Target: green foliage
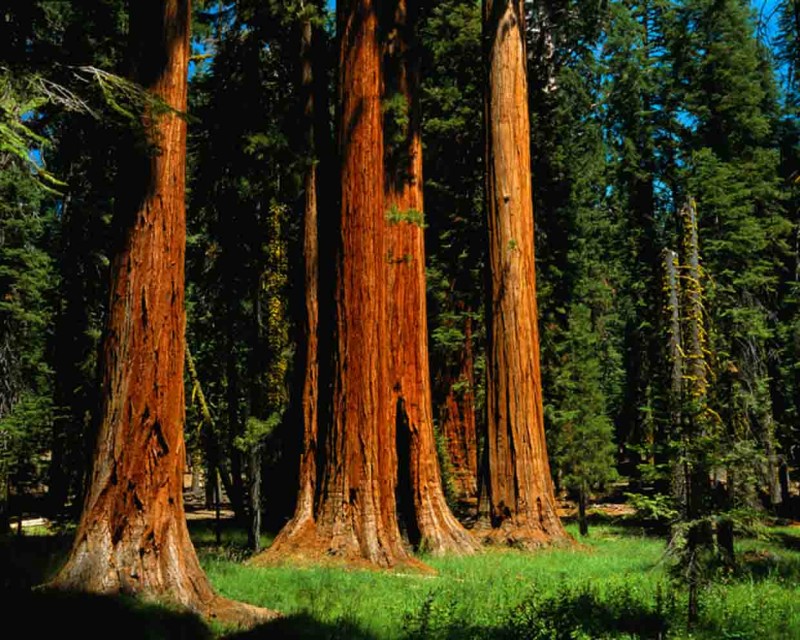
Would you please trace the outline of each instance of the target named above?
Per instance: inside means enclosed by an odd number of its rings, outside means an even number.
[[[386,220],[391,225],[395,225],[404,222],[422,228],[426,228],[424,213],[415,209],[401,210],[394,203],[386,214]]]
[[[616,479],[614,432],[613,424],[607,414],[602,384],[602,368],[598,355],[600,346],[598,337],[592,326],[590,309],[584,305],[578,304],[571,308],[570,322],[559,369],[552,392],[560,399],[560,406],[551,410],[555,446],[550,450],[556,465],[562,475],[561,482],[564,487],[575,490],[586,490],[599,488]]]
[[[636,510],[636,520],[663,525],[668,525],[672,523],[679,517],[680,513],[674,502],[674,498],[670,495],[659,493],[648,495],[640,493],[626,493],[627,503]]]

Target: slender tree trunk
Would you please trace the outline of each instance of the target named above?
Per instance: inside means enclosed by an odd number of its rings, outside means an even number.
[[[51,585],[56,588],[101,593],[125,593],[170,600],[198,612],[231,621],[252,622],[269,614],[265,611],[216,597],[200,566],[188,533],[182,499],[182,474],[185,461],[184,438],[184,300],[186,120],[176,114],[146,115],[145,123],[160,148],[158,153],[136,153],[119,204],[119,222],[125,233],[112,265],[111,297],[103,354],[103,406],[91,482],[70,557]],[[190,12],[190,0],[145,1],[131,5],[134,79],[178,111],[186,110]]]
[[[457,500],[467,510],[476,508],[478,489],[477,483],[478,471],[477,436],[474,391],[475,387],[472,327],[472,318],[467,315],[464,328],[465,343],[457,367],[447,371],[444,383],[446,394],[445,400],[439,412],[443,435],[445,439]]]
[[[320,402],[319,395],[319,205],[318,139],[323,127],[318,110],[323,107],[317,104],[320,94],[319,85],[324,84],[323,70],[319,67],[322,50],[321,36],[312,16],[307,15],[300,26],[300,89],[304,128],[304,151],[308,158],[304,178],[303,226],[304,302],[302,317],[302,335],[299,347],[298,361],[302,369],[302,393],[300,405],[303,427],[303,437],[298,477],[299,485],[293,518],[283,527],[275,543],[275,549],[281,548],[284,544],[314,527],[314,510],[317,481],[317,464]]]
[[[384,567],[411,562],[403,545],[397,523],[395,491],[397,468],[394,425],[388,421],[388,346],[385,279],[386,262],[382,115],[381,110],[381,55],[378,31],[377,1],[373,0],[345,0],[337,3],[338,32],[340,39],[339,81],[339,152],[341,160],[341,213],[336,264],[336,338],[334,358],[332,420],[320,455],[313,524],[280,533],[272,548],[256,562],[265,562],[288,556],[363,562]]]
[[[476,540],[458,522],[447,505],[443,490],[434,434],[428,349],[423,210],[422,149],[420,125],[418,44],[414,35],[419,8],[417,0],[395,0],[388,5],[392,12],[387,17],[385,60],[387,96],[402,99],[406,127],[388,121],[386,131],[397,129],[397,140],[387,139],[386,150],[387,183],[386,188],[388,219],[386,223],[388,314],[390,347],[389,386],[391,401],[389,418],[398,430],[398,453],[401,465],[406,466],[408,487],[398,486],[398,492],[408,491],[411,523],[407,526],[413,544],[435,555],[474,552],[478,546]]]
[[[492,529],[489,540],[526,547],[533,547],[568,538],[558,517],[546,448],[544,429],[535,280],[533,222],[530,164],[530,138],[527,92],[524,11],[522,0],[484,0],[484,34],[488,84],[486,101],[487,159],[487,183],[490,283],[488,313],[487,407],[488,411],[488,496]]]
[[[253,553],[257,553],[261,551],[261,534],[262,512],[261,506],[262,498],[262,492],[261,488],[262,478],[262,442],[251,443],[249,454],[249,500],[250,498],[248,537],[248,546]]]
[[[243,524],[246,520],[245,507],[245,497],[242,462],[242,453],[236,444],[236,438],[241,433],[239,409],[239,376],[235,344],[236,329],[234,317],[234,307],[237,302],[233,297],[234,293],[233,287],[229,284],[227,307],[226,397],[227,401],[227,445],[229,456],[230,472],[225,488],[227,496],[239,522]],[[227,252],[228,256],[225,260],[228,264],[234,259],[232,246]]]
[[[665,492],[670,490],[677,504],[685,508],[687,493],[681,466],[670,458],[667,446],[669,441],[679,437],[682,419],[683,351],[681,333],[681,317],[679,267],[679,258],[677,253],[671,250],[665,250],[662,255],[663,265],[663,288],[666,298],[664,305],[664,324],[666,328],[666,362],[669,368],[669,386],[667,404],[669,419],[668,431],[660,435],[659,439],[663,446],[656,460],[657,464],[669,464],[671,469],[669,481],[669,488],[664,487]]]

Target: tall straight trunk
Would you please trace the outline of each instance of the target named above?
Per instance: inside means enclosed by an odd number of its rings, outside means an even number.
[[[520,0],[484,0],[484,36],[487,71],[486,118],[487,142],[487,202],[489,242],[489,271],[487,393],[488,500],[492,529],[488,540],[525,547],[533,547],[568,538],[558,517],[545,442],[535,281],[533,218],[524,16],[524,3]]]
[[[472,318],[467,314],[464,327],[464,347],[457,364],[446,372],[444,383],[446,396],[439,413],[452,473],[452,480],[458,502],[467,510],[472,509],[476,506],[478,491],[477,481],[478,477],[477,428],[476,430],[474,363],[472,327]]]
[[[386,256],[384,206],[383,134],[381,104],[381,55],[376,0],[345,0],[337,3],[338,32],[340,40],[339,77],[339,152],[341,164],[341,207],[335,289],[336,336],[334,354],[332,417],[320,455],[313,523],[281,533],[268,553],[255,562],[265,562],[288,556],[363,562],[387,568],[410,560],[402,543],[396,515],[395,489],[397,470],[394,425],[388,421],[388,346],[385,280]]]
[[[267,615],[265,611],[216,597],[200,566],[187,531],[182,496],[182,477],[185,460],[184,438],[184,292],[186,120],[174,113],[159,115],[149,111],[143,122],[159,148],[157,154],[131,150],[131,166],[119,200],[118,221],[124,233],[112,264],[111,297],[103,350],[103,404],[90,486],[69,560],[51,584],[54,588],[100,593],[124,593],[169,600],[203,614],[233,621],[251,622]],[[148,0],[131,5],[134,80],[177,111],[186,110],[190,12],[190,0]]]
[[[386,222],[388,314],[390,354],[388,390],[393,393],[389,417],[398,430],[398,455],[409,486],[397,488],[410,494],[408,531],[413,545],[436,555],[474,552],[479,545],[452,514],[445,500],[434,435],[428,348],[423,208],[422,151],[419,94],[419,53],[415,33],[419,9],[418,0],[395,0],[387,5],[391,12],[387,17],[385,60],[386,93],[391,98],[398,97],[407,116],[405,130],[398,132],[397,140],[386,140],[386,199],[388,218]],[[394,129],[393,123],[387,123],[387,131]]]

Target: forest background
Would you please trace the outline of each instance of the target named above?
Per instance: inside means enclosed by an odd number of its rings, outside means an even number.
[[[696,209],[704,295],[705,353],[709,375],[707,402],[713,426],[699,447],[729,489],[724,510],[740,528],[754,527],[767,516],[796,517],[797,420],[800,407],[798,284],[800,277],[800,149],[797,2],[750,5],[742,1],[527,2],[532,162],[540,336],[547,437],[556,487],[576,499],[624,484],[628,500],[646,519],[667,524],[676,517],[671,480],[683,435],[676,431],[668,252],[683,252],[686,232],[680,216],[688,201]],[[114,192],[121,172],[118,150],[126,143],[135,97],[96,70],[123,72],[127,26],[125,3],[109,0],[73,3],[40,0],[6,8],[0,48],[4,142],[22,139],[23,146],[4,145],[0,169],[0,514],[6,527],[13,513],[38,512],[66,523],[77,518],[87,479],[101,389],[96,367],[107,306]],[[192,463],[219,481],[242,523],[262,512],[268,529],[278,529],[292,513],[296,492],[288,490],[302,443],[297,426],[297,346],[300,332],[303,175],[308,162],[299,121],[299,3],[197,3],[190,79],[187,286],[187,339],[193,362],[186,434]],[[420,16],[429,342],[439,450],[449,504],[467,520],[478,497],[477,469],[484,431],[486,374],[483,83],[480,6],[477,2],[448,0],[424,5]],[[387,99],[387,121],[403,128],[403,107]],[[254,475],[264,487],[256,509],[252,503]]]

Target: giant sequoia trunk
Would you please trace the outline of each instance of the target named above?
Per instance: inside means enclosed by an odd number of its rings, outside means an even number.
[[[484,34],[488,84],[486,101],[487,159],[487,200],[489,243],[489,270],[487,393],[488,503],[492,529],[489,540],[525,547],[533,547],[568,538],[558,517],[547,454],[544,429],[535,280],[529,122],[527,93],[524,9],[522,0],[484,0]]]
[[[336,264],[336,339],[334,355],[332,416],[317,459],[319,483],[314,489],[313,517],[297,523],[297,517],[281,532],[270,550],[255,561],[259,564],[291,556],[309,559],[334,559],[390,567],[409,560],[397,525],[395,492],[397,468],[394,425],[388,421],[388,342],[385,281],[386,259],[384,208],[383,140],[381,104],[381,57],[376,0],[348,0],[337,2],[338,31],[340,40],[339,79],[339,152],[341,164],[341,213]]]
[[[473,511],[477,505],[478,483],[477,433],[475,407],[475,387],[472,320],[468,312],[464,326],[464,348],[457,363],[447,368],[443,380],[445,399],[440,408],[439,414],[451,469],[451,479],[457,499],[464,511]]]
[[[319,38],[318,29],[309,17],[301,25],[301,89],[306,153],[309,157],[304,177],[303,241],[304,279],[303,341],[301,345],[303,374],[301,405],[303,436],[299,474],[299,486],[294,516],[281,533],[282,538],[289,537],[293,532],[313,523],[315,491],[317,475],[316,463],[319,413],[319,240],[317,146],[316,141],[320,134],[318,123],[320,119],[317,112],[319,108],[315,101],[316,87],[321,83],[315,72],[315,58],[319,57]]]
[[[123,593],[170,600],[200,613],[232,621],[252,621],[267,616],[267,612],[215,596],[199,564],[188,533],[183,509],[182,478],[184,463],[184,295],[186,122],[176,114],[157,115],[151,111],[144,120],[150,135],[160,149],[152,154],[141,148],[134,154],[119,203],[118,220],[123,236],[113,261],[110,303],[103,352],[103,406],[91,482],[70,557],[51,585],[56,588],[101,593]],[[131,5],[131,34],[134,47],[134,79],[177,111],[186,110],[190,0],[149,0]]]
[[[392,12],[387,17],[386,75],[387,95],[403,106],[404,122],[387,122],[387,132],[397,131],[396,137],[387,136],[386,155],[387,178],[386,195],[388,218],[386,227],[388,312],[390,349],[389,384],[393,396],[390,408],[390,421],[396,425],[399,460],[403,466],[397,504],[405,503],[409,537],[416,546],[435,554],[474,552],[478,544],[455,518],[447,505],[443,490],[434,433],[427,337],[427,320],[423,213],[422,148],[420,127],[418,50],[414,34],[418,12],[418,0],[395,0],[388,5]],[[396,115],[390,111],[388,117],[391,121]]]

